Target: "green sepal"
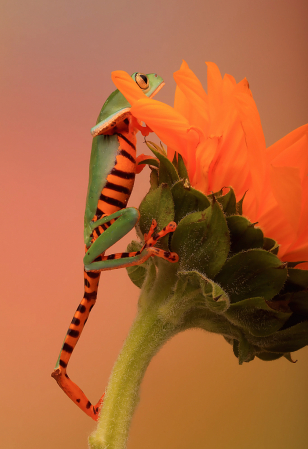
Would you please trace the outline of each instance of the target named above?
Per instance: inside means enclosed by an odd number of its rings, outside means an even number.
[[[180,265],[182,270],[187,271],[195,270],[201,272],[210,278],[213,278],[223,266],[226,260],[230,248],[229,237],[229,233],[225,217],[216,199],[206,210],[189,214],[180,221],[171,241],[171,247],[180,257]]]
[[[159,161],[156,160],[156,159],[148,158],[150,159],[146,159],[139,162],[138,165],[149,165],[157,167],[159,167]]]
[[[173,158],[172,163],[178,172],[178,163],[177,154],[179,153],[175,152],[174,151],[174,155]]]
[[[297,266],[297,265],[302,263],[306,263],[308,261],[299,261],[295,262],[287,262],[288,269],[289,268],[293,268]],[[299,268],[300,270],[300,267]]]
[[[255,356],[255,348],[248,342],[246,338],[242,335],[240,339],[239,340],[235,339],[233,341],[233,351],[235,355],[238,359],[239,360],[239,364],[241,365],[245,362],[249,362],[253,360]]]
[[[150,190],[154,190],[154,189],[158,188],[159,184],[159,171],[155,168],[150,167],[151,171],[150,176]]]
[[[247,192],[245,192],[243,196],[236,204],[236,208],[237,214],[242,215],[243,213],[243,208],[242,210],[243,202]]]
[[[197,288],[189,283],[189,279],[185,275],[185,273],[179,272],[177,276],[177,279],[170,295],[168,296],[167,301],[163,302],[159,308],[158,314],[164,322],[172,323],[174,325],[181,325],[185,319],[186,315],[190,310],[195,308],[199,301],[202,307],[203,303],[204,302],[199,300],[200,294],[200,289],[198,285]]]
[[[210,206],[210,202],[207,197],[197,190],[190,187],[186,188],[184,185],[185,181],[181,180],[172,185],[171,192],[173,197],[175,209],[175,218],[176,224],[184,217],[188,214],[193,212],[202,211]]]
[[[152,142],[147,141],[146,143],[149,148],[154,154],[160,162],[159,173],[159,184],[166,183],[171,186],[180,179],[175,167],[172,163],[168,158],[166,153],[163,148],[159,146]]]
[[[150,190],[139,206],[140,216],[140,220],[138,225],[142,235],[148,233],[153,219],[157,220],[157,227],[156,232],[161,230],[174,219],[174,207],[173,198],[170,189],[167,184],[161,184],[156,190]],[[165,248],[163,249],[168,249],[168,236],[166,236],[159,240],[156,245]]]
[[[230,306],[230,302],[229,298],[227,294],[220,286],[210,279],[200,273],[196,271],[180,271],[177,275],[187,282],[190,288],[188,292],[196,291],[200,290],[200,294],[198,297],[198,303],[200,306],[200,295],[202,298],[202,304],[206,306],[206,308],[213,312],[218,313],[222,313],[226,311]]]
[[[280,312],[288,313],[292,313],[292,311],[289,305],[290,301],[289,294],[284,294],[286,295],[279,295],[275,296],[272,300],[266,300],[267,305],[273,310]]]
[[[255,297],[240,301],[230,305],[229,309],[225,312],[225,316],[234,324],[238,326],[247,332],[257,337],[265,337],[270,335],[279,330],[292,314],[293,313],[286,313],[275,311],[271,308],[270,308],[262,297]]]
[[[293,312],[300,315],[304,319],[308,319],[308,291],[307,290],[303,291],[295,292],[290,292],[285,294],[276,296],[272,301],[268,301],[268,305],[275,310],[283,311],[287,311]]]
[[[292,363],[296,363],[297,361],[298,360],[293,360],[290,353],[275,353],[264,351],[266,352],[257,353],[256,356],[263,361],[271,361],[276,360],[282,357],[284,357],[289,361]]]
[[[303,270],[295,268],[288,268],[288,281],[302,288],[308,289],[308,270]]]
[[[263,248],[263,232],[258,228],[254,228],[254,226],[249,220],[242,216],[238,215],[231,215],[226,218],[228,226],[230,233],[230,242],[231,246],[230,249],[231,253],[237,253],[246,250],[254,248]]]
[[[189,178],[187,170],[182,157],[181,154],[177,153],[178,155],[177,168],[179,177],[182,179],[187,180],[185,179],[189,180]]]
[[[264,237],[263,240],[263,249],[273,253],[273,254],[277,255],[278,253],[279,247],[278,243],[274,240],[270,238]]]
[[[308,292],[307,290],[299,292],[293,293],[290,294],[289,302],[289,306],[292,311],[298,314],[299,314],[306,319],[308,319]]]
[[[293,360],[290,352],[288,353],[283,354],[283,355],[286,359],[292,363],[296,363],[297,361],[298,360]]]
[[[223,194],[223,189],[216,195],[215,196],[217,200],[221,205],[226,215],[232,215],[237,213],[236,204],[236,199],[234,191],[231,187],[227,187],[229,188],[229,192],[224,195]],[[221,193],[221,195],[218,194]]]
[[[276,360],[284,356],[284,354],[282,353],[273,353],[265,351],[255,354],[257,355],[255,356],[263,361],[271,361]]]
[[[214,280],[229,294],[231,303],[235,303],[251,297],[262,297],[268,300],[279,293],[285,282],[287,277],[287,270],[286,265],[281,262],[275,255],[261,249],[252,249],[247,251],[236,254],[229,259],[227,261]]]
[[[145,279],[147,272],[147,267],[146,263],[141,265],[129,266],[126,269],[131,281],[139,288],[141,288]],[[132,252],[139,251],[142,247],[143,246],[140,242],[134,241],[133,241],[128,244],[127,248],[127,252]]]
[[[271,336],[263,338],[262,341],[257,342],[266,350],[272,352],[283,353],[287,353],[296,351],[308,345],[308,321],[304,321],[291,327],[281,330],[277,332]]]

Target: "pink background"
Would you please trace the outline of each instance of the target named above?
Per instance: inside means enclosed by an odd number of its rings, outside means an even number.
[[[94,125],[103,102],[114,89],[109,74],[114,70],[157,72],[165,79],[166,85],[157,98],[172,105],[175,86],[172,75],[184,59],[205,84],[206,78],[205,60],[216,62],[222,73],[231,73],[238,81],[247,76],[259,110],[268,146],[308,120],[307,106],[308,102],[307,80],[308,4],[306,0],[223,1],[219,0],[117,1],[10,0],[1,9],[1,138],[1,255],[2,298],[1,307],[1,447],[8,449],[23,448],[86,448],[88,435],[96,425],[67,399],[50,376],[58,355],[66,330],[83,293],[83,219],[91,142],[90,128]],[[178,336],[168,343],[153,360],[146,374],[141,393],[141,402],[133,419],[128,449],[186,449],[190,448],[241,449],[304,449],[308,448],[307,348],[293,355],[298,364],[291,364],[284,359],[269,363],[257,360],[239,367],[231,347],[220,337],[198,331],[191,331]],[[98,301],[69,366],[69,374],[84,390],[94,403],[102,394],[112,367],[136,312],[138,289],[131,284],[124,269],[102,274]],[[130,204],[137,206],[148,188],[148,172],[139,176]],[[119,251],[126,249],[128,238],[117,245]],[[146,151],[141,138],[138,152]]]

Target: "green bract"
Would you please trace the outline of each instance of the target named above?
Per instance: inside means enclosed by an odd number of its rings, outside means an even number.
[[[173,327],[173,334],[191,328],[201,328],[221,335],[231,344],[240,364],[253,360],[255,356],[265,361],[274,360],[283,356],[292,361],[290,353],[308,345],[308,271],[293,268],[297,264],[283,262],[277,257],[278,245],[274,240],[264,237],[262,230],[242,215],[242,205],[244,198],[237,203],[233,188],[225,187],[220,191],[207,196],[191,187],[183,160],[179,154],[171,164],[163,148],[148,142],[149,147],[157,158],[146,161],[151,167],[151,188],[139,207],[141,215],[138,231],[140,238],[149,230],[152,220],[156,219],[159,231],[171,221],[178,223],[176,231],[163,239],[157,246],[176,252],[180,258],[175,267],[155,257],[143,265],[126,269],[133,283],[140,288],[150,291],[156,288],[161,273],[168,273],[169,292],[155,306],[162,322]],[[135,251],[141,249],[142,243],[132,242],[127,251]]]

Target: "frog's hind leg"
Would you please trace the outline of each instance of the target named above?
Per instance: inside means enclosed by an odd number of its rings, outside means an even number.
[[[92,309],[96,301],[100,273],[88,272],[84,271],[84,275],[85,291],[84,296],[77,309],[72,320],[65,338],[56,366],[52,374],[51,374],[55,379],[61,388],[73,401],[77,405],[89,416],[97,422],[98,417],[98,413],[102,404],[103,396],[96,405],[92,405],[91,403],[83,392],[68,376],[66,372],[67,366],[73,351],[80,337],[82,331]]]

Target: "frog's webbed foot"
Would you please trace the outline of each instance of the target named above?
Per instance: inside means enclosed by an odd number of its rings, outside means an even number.
[[[164,259],[170,262],[174,263],[178,262],[179,258],[178,253],[163,250],[154,246],[157,241],[169,233],[175,231],[177,226],[175,222],[171,222],[166,226],[159,232],[155,234],[155,231],[157,224],[156,220],[152,220],[152,224],[148,233],[144,235],[145,243],[141,251],[145,250],[150,251],[151,255],[159,257]]]
[[[51,375],[57,382],[60,387],[75,404],[90,417],[95,421],[97,421],[103,403],[104,393],[96,405],[92,405],[91,403],[83,392],[69,377],[66,372],[66,369],[64,369],[60,366],[61,367],[56,368]]]

